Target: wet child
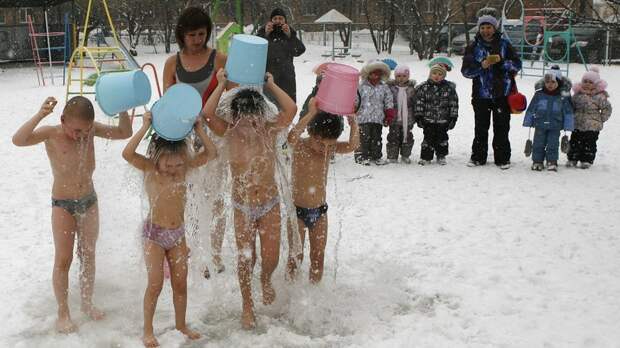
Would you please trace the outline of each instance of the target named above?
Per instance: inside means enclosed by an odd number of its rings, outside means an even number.
[[[571,135],[567,166],[572,167],[576,167],[579,161],[581,168],[586,169],[590,167],[593,163],[597,152],[597,142],[600,132],[603,128],[603,124],[610,118],[612,111],[612,107],[609,101],[609,95],[606,90],[607,83],[601,79],[597,68],[593,67],[590,71],[585,73],[582,78],[581,83],[576,83],[573,89],[574,93],[572,99],[575,112],[575,129]]]
[[[415,122],[414,113],[415,80],[410,80],[410,71],[407,66],[399,65],[394,71],[395,79],[387,82],[392,92],[396,107],[396,117],[389,127],[389,132],[387,136],[387,146],[386,146],[388,162],[393,163],[398,163],[399,154],[403,163],[408,164],[412,163],[410,158],[414,142],[412,130]]]
[[[380,60],[370,62],[361,69],[361,81],[358,89],[360,101],[360,107],[357,113],[357,121],[359,125],[360,133],[360,146],[355,152],[355,161],[360,164],[367,165],[373,163],[377,165],[384,165],[388,163],[382,156],[382,126],[388,126],[392,121],[397,113],[394,108],[393,95],[385,81],[389,80],[390,72],[389,66]]]
[[[423,129],[424,137],[421,147],[420,161],[417,163],[422,166],[430,164],[435,154],[438,164],[445,165],[448,152],[448,130],[454,129],[458,116],[458,97],[455,84],[445,79],[450,67],[445,64],[440,63],[432,66],[427,80],[416,87],[415,98],[415,107],[414,111],[416,121],[419,127]]]
[[[190,155],[186,141],[168,141],[154,134],[149,144],[146,157],[135,151],[151,125],[151,113],[146,111],[143,118],[142,128],[133,136],[126,146],[122,154],[123,158],[133,166],[144,173],[144,183],[149,202],[149,215],[143,226],[143,236],[144,256],[148,275],[147,286],[143,300],[144,319],[143,342],[146,347],[155,347],[160,346],[153,331],[153,319],[159,295],[162,289],[164,278],[164,261],[167,261],[170,268],[175,314],[175,328],[191,339],[198,339],[201,335],[189,329],[186,323],[187,291],[187,270],[188,249],[185,239],[184,219],[186,200],[186,175],[189,170],[200,167],[216,157],[216,148],[203,130],[201,118],[195,123],[194,130],[204,145],[203,150],[195,156]]]
[[[542,90],[537,90],[527,109],[522,126],[535,128],[532,150],[532,157],[533,163],[531,169],[537,171],[542,171],[544,167],[545,158],[547,162],[547,170],[552,171],[557,171],[557,165],[560,133],[563,128],[566,131],[572,131],[574,122],[573,111],[569,97],[563,96],[561,92],[562,79],[559,70],[548,70],[544,76],[545,84]]]
[[[77,96],[70,99],[63,109],[59,125],[37,127],[44,118],[52,113],[57,103],[55,98],[49,97],[45,100],[39,111],[14,134],[13,143],[18,146],[30,146],[43,142],[50,162],[53,177],[52,196],[52,228],[55,251],[52,281],[58,308],[58,317],[56,321],[56,331],[63,333],[76,332],[77,326],[72,322],[68,302],[68,274],[73,258],[73,250],[76,237],[78,242],[77,253],[80,260],[79,280],[81,293],[81,311],[92,319],[97,320],[104,318],[104,313],[93,305],[93,298],[95,274],[95,250],[99,227],[98,202],[92,178],[95,166],[94,136],[110,139],[126,139],[132,135],[131,124],[127,113],[121,113],[119,126],[108,126],[94,121],[94,111],[92,103],[85,97]]]
[[[295,255],[290,253],[287,268],[288,277],[293,281],[296,277],[297,269],[303,259],[303,245],[305,238],[305,232],[307,228],[310,247],[310,267],[309,278],[312,283],[319,283],[322,277],[328,225],[326,195],[327,175],[330,157],[335,153],[343,154],[353,152],[359,145],[359,131],[354,114],[347,117],[351,129],[348,143],[337,141],[343,130],[343,117],[317,110],[314,98],[309,101],[308,112],[289,133],[288,142],[293,151],[292,175],[293,199],[296,207],[298,227],[302,244],[301,254]],[[309,137],[305,138],[300,137],[307,127]],[[291,244],[289,250],[295,250]],[[289,234],[293,229],[289,228]],[[295,239],[289,237],[289,241]]]
[[[242,299],[242,316],[241,321],[243,329],[251,329],[255,327],[255,319],[251,285],[253,269],[256,257],[256,235],[260,237],[261,251],[261,273],[260,278],[263,295],[263,303],[267,305],[273,303],[276,294],[271,281],[271,276],[278,264],[280,241],[280,199],[276,178],[276,138],[278,134],[290,125],[297,111],[295,103],[285,92],[274,83],[271,74],[266,73],[265,91],[274,96],[281,108],[280,112],[266,100],[264,94],[253,87],[238,87],[230,90],[223,96],[227,80],[226,72],[221,68],[217,74],[218,85],[203,108],[203,115],[214,133],[219,136],[223,136],[226,143],[224,153],[228,159],[232,176],[232,202],[234,209],[235,238],[238,250],[238,275]]]

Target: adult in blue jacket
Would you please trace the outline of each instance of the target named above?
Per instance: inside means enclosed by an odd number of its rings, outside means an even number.
[[[475,115],[475,134],[469,166],[477,166],[486,164],[488,148],[488,133],[492,113],[493,125],[493,139],[492,143],[495,164],[502,169],[510,168],[511,149],[508,135],[510,127],[510,109],[508,105],[507,98],[511,91],[515,75],[521,68],[521,60],[508,40],[502,37],[501,33],[497,30],[498,22],[493,16],[485,15],[479,18],[477,23],[479,30],[473,42],[466,48],[461,71],[464,76],[473,80],[472,103]]]

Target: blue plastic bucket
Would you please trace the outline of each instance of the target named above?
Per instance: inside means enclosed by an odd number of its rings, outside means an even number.
[[[130,110],[139,106],[145,105],[150,101],[151,95],[151,87],[150,82],[146,74],[140,70],[135,70],[124,72],[113,72],[102,74],[97,80],[95,88],[96,96],[96,100],[104,113],[109,116],[114,116],[124,111]]]
[[[184,139],[191,131],[198,115],[202,107],[202,98],[196,89],[188,84],[178,83],[169,88],[161,98],[151,107],[152,117],[152,125],[155,132],[164,139],[171,141],[178,141]]]
[[[260,37],[251,35],[239,34],[233,36],[231,46],[229,51],[225,68],[227,73],[228,80],[243,85],[260,85],[264,84],[266,68],[268,45],[268,41]]]

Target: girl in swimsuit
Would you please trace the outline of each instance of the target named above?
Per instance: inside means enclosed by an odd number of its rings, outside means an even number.
[[[163,84],[164,92],[175,83],[183,83],[188,84],[195,88],[203,98],[203,105],[218,84],[214,73],[225,66],[227,57],[208,46],[213,24],[207,12],[198,7],[188,7],[180,14],[175,31],[175,35],[179,48],[179,52],[169,57],[165,63],[163,75]],[[217,273],[223,272],[224,268],[221,258],[221,253],[224,234],[226,227],[226,216],[224,212],[224,203],[223,198],[218,196],[214,200],[213,205],[214,227],[211,231],[211,245],[213,261]],[[211,164],[209,169],[210,177],[206,182],[205,191],[211,193],[216,193],[218,189],[226,179],[225,163],[218,159]],[[194,140],[194,147],[197,151],[202,145],[197,136]],[[204,276],[209,279],[210,273],[205,265]]]
[[[168,141],[154,135],[148,147],[147,157],[136,153],[137,147],[151,125],[151,115],[148,111],[144,116],[142,128],[130,139],[123,152],[123,158],[136,168],[144,172],[146,192],[149,200],[149,216],[143,227],[144,255],[148,276],[148,282],[144,297],[144,325],[143,342],[146,347],[160,346],[153,332],[153,319],[158,297],[162,289],[164,276],[163,261],[167,261],[171,271],[171,282],[175,312],[175,328],[191,339],[197,339],[201,336],[187,327],[185,320],[187,301],[187,268],[188,250],[184,236],[184,218],[186,198],[186,174],[188,170],[200,167],[216,157],[216,148],[202,128],[202,122],[199,118],[193,128],[204,144],[204,150],[195,156],[190,155],[186,141]]]

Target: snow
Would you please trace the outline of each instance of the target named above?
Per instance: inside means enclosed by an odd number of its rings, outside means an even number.
[[[450,153],[447,166],[396,165],[364,167],[354,164],[351,154],[338,158],[328,174],[329,232],[324,280],[318,287],[307,283],[307,253],[302,281],[290,286],[284,279],[285,252],[273,277],[278,297],[270,308],[257,303],[258,327],[255,332],[242,331],[239,322],[241,307],[237,278],[234,272],[236,249],[230,233],[225,236],[224,253],[226,271],[207,280],[194,276],[189,279],[188,324],[205,335],[204,339],[189,344],[175,329],[169,285],[161,294],[155,320],[156,333],[163,347],[620,347],[620,241],[618,236],[620,188],[618,156],[620,149],[620,127],[615,114],[600,135],[597,163],[589,170],[560,168],[558,173],[530,171],[530,160],[521,153],[528,133],[521,125],[522,116],[512,116],[512,168],[504,172],[492,165],[475,168],[466,167],[473,135],[473,112],[470,104],[471,82],[460,75],[460,57],[453,58],[457,68],[447,76],[456,83],[460,99],[460,119],[450,134]],[[42,144],[32,148],[17,148],[10,143],[13,132],[36,111],[46,95],[64,98],[64,86],[37,87],[35,72],[28,68],[12,68],[0,72],[0,111],[6,124],[0,131],[1,177],[0,188],[4,198],[0,208],[0,273],[3,277],[0,288],[1,347],[141,347],[142,296],[146,279],[138,236],[142,205],[141,182],[119,155],[125,143],[97,140],[97,169],[94,177],[100,204],[101,225],[97,254],[96,301],[108,314],[102,322],[89,321],[80,313],[76,264],[70,274],[70,304],[80,333],[62,336],[53,332],[56,308],[51,286],[53,247],[50,225],[51,171]],[[323,46],[309,45],[307,53],[296,60],[299,106],[314,85],[311,68],[322,61]],[[413,79],[424,81],[429,69],[404,47],[398,47],[392,58],[411,67]],[[161,73],[166,54],[155,55],[149,47],[143,49],[138,62],[153,62]],[[620,72],[620,67],[601,67],[601,75],[609,80],[611,96],[620,88],[620,82],[611,78]],[[535,78],[518,79],[520,91],[532,97]],[[414,155],[417,160],[423,132],[416,127]],[[580,65],[570,65],[572,80],[578,79],[584,70]],[[362,59],[377,58],[372,49],[365,49]],[[258,278],[255,270],[255,300],[260,298]],[[362,63],[346,58],[340,61],[360,68]],[[43,123],[58,123],[58,111]],[[108,121],[99,111],[97,120]]]

